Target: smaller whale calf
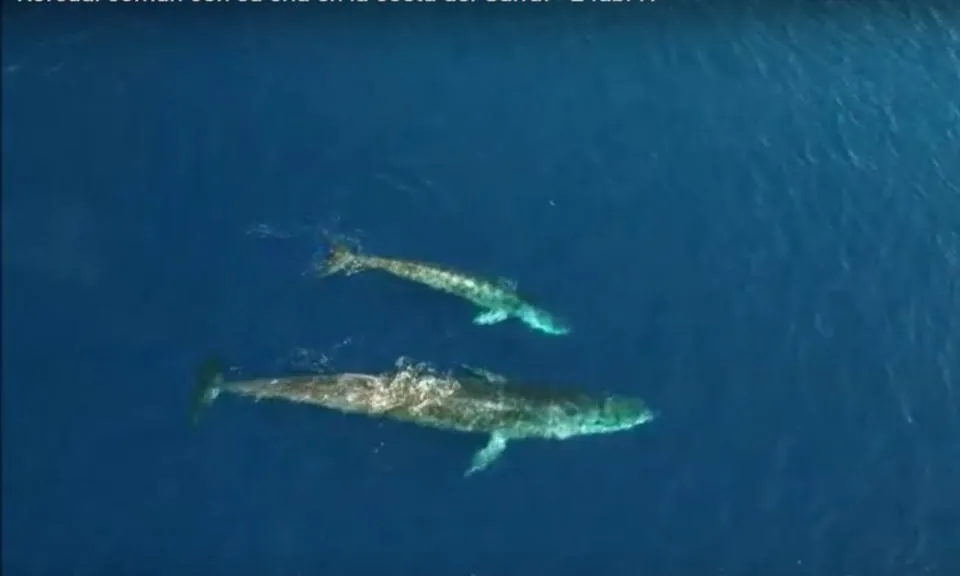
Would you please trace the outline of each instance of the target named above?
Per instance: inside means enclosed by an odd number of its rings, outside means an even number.
[[[476,325],[492,325],[512,317],[518,319],[530,328],[549,335],[566,335],[572,331],[571,326],[564,320],[532,303],[518,294],[516,283],[507,279],[490,280],[436,264],[369,255],[352,250],[342,242],[328,238],[331,245],[326,260],[315,265],[317,272],[321,277],[341,273],[349,275],[365,270],[379,270],[467,300],[478,306],[482,311],[473,319]]]

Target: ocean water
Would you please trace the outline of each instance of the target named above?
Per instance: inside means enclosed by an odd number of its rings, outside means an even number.
[[[960,12],[948,2],[707,7],[682,0],[620,5],[113,5],[4,5],[3,34],[2,566],[5,576],[160,574],[545,576],[730,575],[902,576],[960,574]],[[240,375],[267,375],[324,365],[331,369],[379,371],[403,355],[445,369],[467,362],[515,379],[642,396],[661,414],[653,424],[612,436],[513,444],[494,468],[466,480],[461,476],[483,439],[283,404],[218,403],[192,428],[187,420],[194,365],[211,353],[222,354]],[[375,273],[319,280],[305,272],[325,247],[320,230],[353,236],[371,253],[426,259],[513,281],[575,326],[569,337],[545,337],[514,322],[474,327],[472,307],[455,299]]]

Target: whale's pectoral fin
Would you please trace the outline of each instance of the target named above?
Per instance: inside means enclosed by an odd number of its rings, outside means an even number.
[[[479,325],[490,325],[498,323],[507,319],[508,316],[506,312],[501,310],[489,310],[481,313],[474,318],[473,323]]]
[[[487,444],[481,449],[474,454],[470,468],[465,472],[464,476],[468,477],[487,468],[501,456],[507,445],[507,437],[499,433],[494,432],[491,436]]]

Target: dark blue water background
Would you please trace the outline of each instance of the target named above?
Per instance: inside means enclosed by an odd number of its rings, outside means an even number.
[[[510,575],[897,575],[960,573],[960,261],[960,13],[947,3],[712,8],[660,0],[654,5],[559,7],[366,7],[348,10],[319,6],[21,6],[5,11],[3,26],[3,568],[5,574]],[[662,414],[658,421],[633,432],[606,437],[513,445],[493,470],[465,481],[461,475],[482,439],[285,405],[218,403],[195,429],[186,423],[193,365],[209,352],[220,352],[247,374],[271,374],[329,356],[335,369],[377,371],[402,354],[446,368],[466,361],[510,376],[642,396]],[[566,339],[538,335],[514,322],[476,328],[471,307],[453,299],[375,274],[318,281],[302,274],[321,244],[320,227],[360,236],[367,251],[444,262],[489,275],[509,277],[576,326]]]

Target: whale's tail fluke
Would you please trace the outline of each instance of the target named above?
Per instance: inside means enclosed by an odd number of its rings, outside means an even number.
[[[216,399],[224,382],[223,373],[223,364],[219,359],[211,357],[197,366],[195,373],[195,379],[191,409],[191,420],[193,424],[197,423],[202,410]]]
[[[323,277],[333,275],[339,273],[351,274],[360,271],[363,266],[363,261],[362,256],[341,241],[328,236],[326,237],[329,244],[329,248],[325,259],[314,264],[315,270],[319,276]]]

